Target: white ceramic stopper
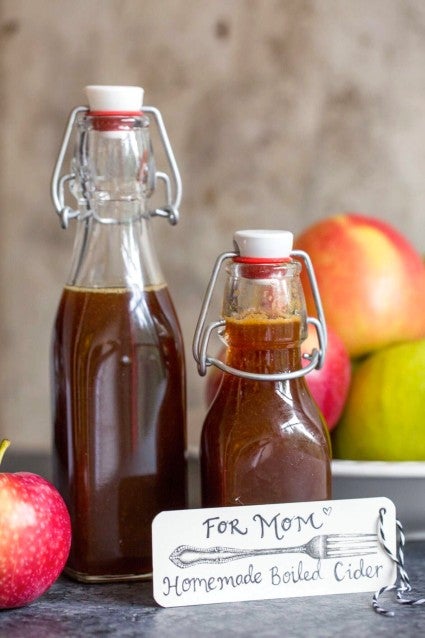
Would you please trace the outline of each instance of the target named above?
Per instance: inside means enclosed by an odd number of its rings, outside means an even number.
[[[288,258],[293,248],[293,232],[282,230],[241,230],[235,232],[233,237],[235,246],[241,257],[260,258]]]
[[[101,111],[106,112],[110,111],[117,112],[137,112],[141,110],[143,103],[144,90],[140,87],[135,86],[95,85],[90,85],[86,87],[86,94],[88,99],[90,111]]]

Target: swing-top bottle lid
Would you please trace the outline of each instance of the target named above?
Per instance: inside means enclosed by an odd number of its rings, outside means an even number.
[[[88,99],[90,111],[106,113],[110,112],[117,113],[138,113],[142,110],[144,92],[143,88],[135,86],[101,85],[88,85],[86,88],[86,94]]]
[[[233,237],[235,248],[241,259],[259,259],[272,260],[289,259],[293,246],[293,232],[282,230],[259,230],[240,230],[235,232]]]

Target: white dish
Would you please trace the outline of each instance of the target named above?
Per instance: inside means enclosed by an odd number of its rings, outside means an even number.
[[[385,496],[392,500],[396,506],[397,517],[402,525],[408,539],[425,539],[425,462],[389,462],[367,461],[332,460],[333,485],[333,499]]]
[[[384,496],[391,499],[395,503],[397,516],[408,539],[425,539],[425,462],[393,462],[337,460],[332,460],[332,475],[333,499],[339,499],[373,497],[380,497]],[[195,484],[191,486],[191,498],[192,506],[199,507],[200,500],[199,485],[199,451],[192,447],[187,454],[191,461],[193,480]]]

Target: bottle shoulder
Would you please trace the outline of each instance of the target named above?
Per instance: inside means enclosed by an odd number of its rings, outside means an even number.
[[[286,430],[290,430],[293,437],[297,431],[304,436],[310,436],[312,432],[322,432],[324,428],[323,418],[308,389],[304,377],[281,382],[255,381],[239,378],[229,374],[225,374],[215,397],[209,408],[205,419],[204,428],[217,428],[242,435],[250,436],[255,432],[275,432],[280,438]]]
[[[177,317],[167,286],[152,286],[145,289],[125,287],[105,287],[93,288],[66,285],[63,290],[57,312],[54,329],[56,338],[63,334],[73,341],[79,341],[89,338],[91,344],[109,339],[113,333],[132,340],[155,343],[169,339],[174,339],[178,349],[182,350],[182,339]]]
[[[161,287],[165,285],[165,279],[163,275],[152,238],[149,219],[141,218],[135,223],[107,224],[90,219],[78,221],[72,256],[71,268],[66,284],[83,288],[144,288]]]

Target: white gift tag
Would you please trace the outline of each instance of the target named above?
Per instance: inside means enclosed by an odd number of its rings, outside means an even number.
[[[342,593],[375,591],[379,588],[394,584],[396,577],[396,566],[382,546],[378,537],[379,510],[385,508],[386,544],[392,552],[396,552],[396,516],[394,504],[387,498],[360,499],[186,510],[161,512],[153,521],[153,591],[155,600],[164,607]]]

